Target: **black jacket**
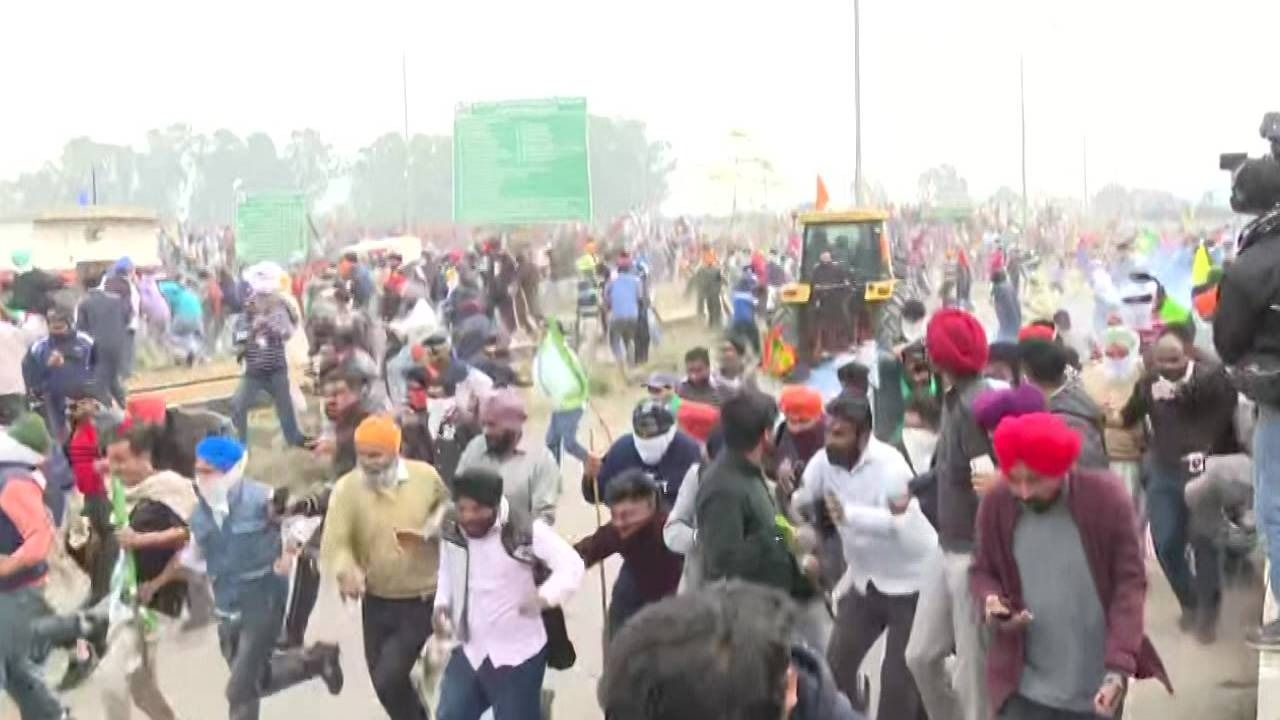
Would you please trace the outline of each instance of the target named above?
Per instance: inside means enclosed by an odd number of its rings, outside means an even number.
[[[1223,363],[1234,366],[1248,354],[1261,354],[1280,359],[1280,211],[1274,211],[1247,226],[1241,234],[1241,249],[1236,259],[1226,270],[1219,287],[1219,299],[1214,319],[1213,334],[1214,344]]]
[[[94,339],[95,351],[100,359],[107,357],[114,359],[121,357],[132,341],[128,331],[131,309],[128,300],[99,289],[92,289],[86,295],[77,308],[76,328]]]
[[[1145,418],[1149,419],[1152,427],[1151,449],[1152,459],[1161,470],[1186,480],[1189,472],[1182,459],[1190,453],[1227,454],[1237,451],[1234,429],[1234,419],[1238,395],[1229,382],[1221,366],[1197,362],[1187,383],[1181,386],[1173,400],[1156,401],[1153,397],[1153,386],[1159,377],[1150,372],[1139,380],[1129,401],[1121,411],[1121,421],[1128,428]]]

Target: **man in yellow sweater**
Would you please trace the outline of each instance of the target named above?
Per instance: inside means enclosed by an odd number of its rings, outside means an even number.
[[[366,661],[377,697],[392,720],[427,720],[427,713],[410,681],[410,672],[431,631],[431,618],[437,584],[440,545],[437,530],[450,496],[436,470],[426,463],[400,458],[401,430],[386,416],[370,416],[354,432],[358,466],[338,480],[331,495],[321,551],[321,565],[325,572],[336,576],[342,596],[350,600],[363,599],[362,621]],[[400,546],[396,533],[420,534],[426,541]]]

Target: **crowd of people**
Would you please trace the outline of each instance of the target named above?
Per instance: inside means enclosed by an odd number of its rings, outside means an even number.
[[[125,391],[145,305],[143,275],[154,281],[189,361],[205,350],[207,300],[181,279],[157,281],[124,258],[67,304],[56,283],[16,280],[0,328],[0,472],[0,680],[26,720],[70,717],[41,669],[54,648],[73,657],[62,690],[93,678],[107,719],[178,717],[156,678],[165,631],[217,625],[218,648],[231,670],[225,693],[231,719],[259,718],[261,698],[311,680],[342,693],[346,659],[334,642],[309,642],[308,622],[324,592],[359,604],[364,658],[378,703],[393,720],[457,720],[542,718],[549,712],[545,673],[572,667],[585,634],[562,610],[590,567],[618,555],[623,564],[609,593],[599,706],[610,720],[697,718],[848,720],[860,717],[957,720],[1119,717],[1133,681],[1171,682],[1145,631],[1147,538],[1182,610],[1181,628],[1203,643],[1215,642],[1225,578],[1248,565],[1255,493],[1269,551],[1280,552],[1274,467],[1278,399],[1274,378],[1275,240],[1245,233],[1240,257],[1221,279],[1220,302],[1194,322],[1130,323],[1117,311],[1080,330],[1060,307],[1043,316],[1026,307],[1002,246],[987,266],[998,330],[991,334],[971,309],[972,264],[952,256],[939,298],[911,298],[898,334],[868,362],[841,360],[838,393],[769,381],[760,367],[760,317],[795,265],[792,251],[734,253],[726,262],[702,247],[688,286],[716,341],[685,351],[683,373],[649,373],[627,431],[596,456],[577,440],[593,387],[569,337],[599,331],[624,370],[645,365],[656,320],[650,281],[656,264],[677,265],[666,250],[581,251],[574,328],[544,314],[532,259],[491,239],[468,251],[371,260],[353,255],[292,278],[274,264],[254,265],[215,285],[242,374],[228,419]],[[249,472],[250,454],[273,451],[250,441],[249,407],[264,392],[272,399],[284,444],[323,459],[329,480],[299,494]],[[595,532],[571,543],[555,528],[568,456],[582,463],[582,501],[609,511]],[[89,596],[75,607],[52,610],[46,588],[59,572],[87,574]],[[544,442],[530,437],[524,386],[546,396],[552,410]],[[508,344],[521,331],[538,339],[531,370],[515,367]],[[886,638],[874,694],[861,666],[882,634]],[[308,372],[324,409],[318,433],[304,413]],[[1280,648],[1280,624],[1250,634],[1256,647]],[[1211,323],[1219,361],[1196,342],[1196,326]]]

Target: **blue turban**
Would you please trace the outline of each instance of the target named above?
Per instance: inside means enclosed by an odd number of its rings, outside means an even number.
[[[207,463],[219,471],[224,473],[232,469],[241,460],[245,452],[243,445],[235,439],[227,436],[209,436],[199,442],[195,449],[197,458]]]
[[[113,271],[117,274],[128,274],[134,270],[134,264],[129,257],[125,256],[116,261],[113,267]]]

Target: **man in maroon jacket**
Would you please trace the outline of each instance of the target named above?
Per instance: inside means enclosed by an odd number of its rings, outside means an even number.
[[[1075,469],[1081,445],[1079,436],[1054,414],[1036,413],[1003,420],[992,438],[1003,480],[981,500],[976,521],[978,541],[970,574],[971,594],[992,630],[986,665],[990,706],[1000,720],[1039,718],[1079,719],[1117,716],[1130,678],[1156,677],[1172,690],[1160,660],[1143,631],[1146,576],[1132,509],[1121,482],[1107,472]]]
[[[622,472],[611,480],[606,491],[606,499],[611,515],[610,522],[576,543],[575,548],[589,567],[615,554],[622,555],[623,564],[613,588],[607,619],[607,637],[611,640],[626,621],[644,606],[676,593],[683,568],[683,557],[667,548],[662,534],[667,518],[657,482],[646,472],[634,468]]]

